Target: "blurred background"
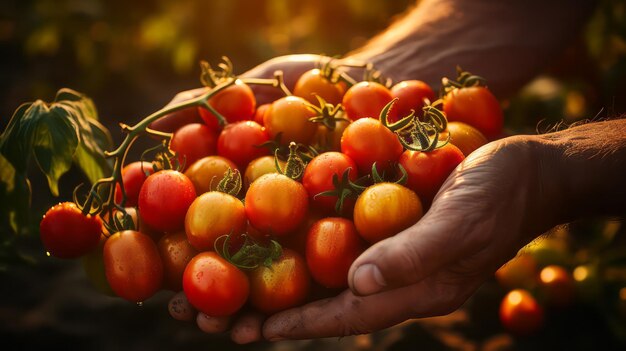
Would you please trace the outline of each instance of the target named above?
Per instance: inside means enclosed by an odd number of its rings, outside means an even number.
[[[362,45],[367,39],[383,29],[415,0],[352,0],[212,0],[137,0],[3,0],[0,4],[0,129],[4,129],[14,110],[23,102],[39,99],[52,100],[57,89],[68,86],[93,98],[103,123],[108,127],[117,143],[121,140],[118,122],[133,123],[166,104],[178,92],[199,86],[199,59],[217,63],[222,55],[230,57],[238,74],[270,58],[283,54],[302,53],[341,55]],[[17,240],[10,238],[6,228],[1,228],[2,243],[11,241],[11,250],[0,250],[0,335],[10,349],[39,349],[57,344],[72,349],[176,349],[211,350],[235,348],[224,335],[210,336],[200,333],[194,325],[176,322],[169,318],[165,307],[168,296],[165,292],[139,308],[97,292],[86,279],[79,261],[67,262],[44,257],[36,233],[37,221],[33,221],[34,234]],[[447,317],[411,323],[368,336],[270,345],[263,343],[240,349],[309,350],[345,349],[350,350],[389,349],[483,349],[546,349],[568,347],[576,350],[599,345],[610,349],[626,345],[626,282],[616,271],[612,280],[600,279],[603,288],[592,304],[582,303],[554,314],[556,321],[536,337],[520,339],[507,334],[498,323],[497,308],[506,288],[492,280],[461,310]],[[560,121],[573,122],[585,118],[614,116],[626,110],[626,5],[623,0],[602,0],[584,30],[563,55],[517,95],[505,101],[507,129],[512,133],[543,131]],[[606,253],[607,247],[623,246],[624,228],[601,220],[575,225],[563,233],[546,255],[541,251],[539,266],[556,262],[572,270],[579,265],[592,263]],[[52,203],[68,199],[81,176],[75,169],[61,180],[61,198],[52,198],[39,172],[30,172],[33,188],[33,218],[37,219]],[[622,256],[611,264],[626,266]],[[581,238],[596,238],[592,246]]]

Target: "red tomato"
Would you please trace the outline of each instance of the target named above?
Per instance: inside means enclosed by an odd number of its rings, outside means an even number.
[[[539,288],[546,303],[554,307],[563,308],[569,306],[575,301],[576,295],[576,286],[572,276],[565,268],[557,265],[550,265],[543,268],[539,274]]]
[[[261,176],[265,174],[272,173],[278,173],[278,170],[276,169],[274,156],[264,156],[250,162],[246,168],[243,179],[244,189],[248,189],[250,184],[255,180]],[[284,168],[286,162],[278,160],[279,165]]]
[[[269,108],[271,104],[267,103],[259,106],[257,108],[254,115],[253,120],[259,124],[259,125],[264,126],[264,117],[266,112]]]
[[[142,185],[147,177],[146,172],[150,174],[154,173],[151,162],[145,162],[137,161],[126,165],[122,169],[122,180],[126,194],[126,201],[124,205],[128,207],[133,207],[137,206],[139,193]],[[122,197],[120,186],[116,184],[115,203],[121,203]]]
[[[63,202],[51,207],[43,217],[40,223],[40,237],[45,248],[50,255],[60,258],[76,258],[86,254],[95,249],[98,245],[102,229],[102,221],[98,216],[83,215],[80,209],[72,202]]]
[[[150,227],[163,232],[172,232],[181,230],[184,225],[185,215],[189,207],[196,197],[196,194],[193,183],[183,174],[177,171],[169,170],[162,170],[148,177],[141,188],[139,196],[139,210],[141,219]]]
[[[185,175],[190,179],[194,186],[197,195],[200,195],[206,192],[216,190],[218,184],[223,178],[228,169],[234,170],[238,168],[232,161],[220,156],[209,156],[199,160],[185,171]]]
[[[398,83],[391,88],[391,93],[393,98],[399,98],[395,105],[397,111],[397,115],[400,117],[408,116],[412,109],[419,116],[423,115],[422,108],[425,106],[424,99],[427,99],[431,102],[435,101],[436,95],[430,86],[425,82],[418,80],[409,80],[405,81],[402,81]],[[391,120],[389,121],[394,121],[398,118]]]
[[[349,119],[354,121],[358,119],[367,117],[378,118],[382,109],[394,98],[389,89],[379,83],[364,81],[356,84],[349,88],[343,97],[342,102],[346,114]],[[389,120],[396,120],[398,115],[395,105],[389,112]]]
[[[182,291],[182,281],[183,273],[188,263],[197,253],[194,247],[188,242],[185,232],[178,232],[164,235],[158,242],[157,247],[163,263],[165,284],[166,287],[173,291]]]
[[[197,250],[213,250],[215,241],[218,237],[230,234],[237,235],[242,233],[246,228],[247,222],[243,203],[235,197],[221,192],[211,191],[203,194],[196,198],[190,206],[185,219],[185,230],[189,241]]]
[[[487,139],[492,140],[497,138],[502,134],[503,122],[503,114],[502,109],[498,101],[495,97],[486,87],[475,86],[464,88],[454,89],[445,96],[443,101],[443,109],[449,121],[457,121],[469,124],[479,130]]]
[[[149,236],[136,231],[128,230],[113,234],[105,243],[103,253],[106,276],[110,286],[117,295],[131,302],[141,302],[150,297],[161,288],[163,277],[163,265],[156,246]]]
[[[501,303],[499,312],[501,322],[506,329],[515,334],[521,336],[526,336],[532,334],[540,329],[543,324],[543,310],[530,293],[523,289],[517,289],[509,292],[504,298]]]
[[[450,137],[450,143],[458,147],[462,152],[466,156],[480,147],[488,143],[487,140],[483,134],[475,128],[467,124],[460,122],[449,122],[447,125],[447,130]],[[444,134],[440,135],[440,139],[445,136]]]
[[[428,152],[423,152],[407,150],[400,157],[398,163],[405,169],[408,174],[408,180],[406,186],[417,194],[425,206],[429,206],[438,191],[451,172],[463,161],[464,157],[463,153],[455,146],[451,144],[447,144],[441,148]]]
[[[204,124],[194,123],[182,127],[173,134],[170,145],[170,149],[178,153],[179,162],[187,168],[199,159],[206,156],[215,155],[217,147],[217,134]]]
[[[228,87],[211,97],[208,102],[213,108],[225,118],[228,123],[245,120],[250,120],[254,115],[256,107],[256,101],[252,89],[246,84],[238,79],[234,84]],[[219,130],[217,118],[207,109],[200,107],[199,110],[200,116],[209,127],[214,130]]]
[[[335,174],[340,180],[343,174],[347,169],[351,169],[349,175],[350,181],[355,181],[358,176],[358,171],[355,162],[347,155],[337,152],[327,152],[319,155],[312,159],[305,168],[302,183],[309,196],[310,203],[318,209],[326,213],[335,213],[335,205],[338,199],[337,196],[317,196],[317,194],[334,189],[333,180]],[[345,213],[351,213],[355,202],[348,199],[344,204]]]
[[[293,92],[294,95],[305,99],[312,104],[317,106],[319,103],[315,95],[322,97],[326,102],[331,104],[336,105],[342,102],[342,98],[345,92],[344,87],[341,83],[333,83],[321,74],[321,70],[316,68],[305,72],[300,76],[295,85]]]
[[[264,234],[280,236],[288,234],[298,228],[305,218],[308,211],[308,196],[306,191],[302,184],[284,175],[277,173],[270,173],[262,176],[253,182],[249,188],[245,198],[245,212],[248,219],[254,227]]]
[[[231,315],[238,311],[247,300],[250,289],[248,277],[236,267],[213,251],[199,253],[188,264],[183,275],[183,289],[190,303],[198,310],[212,317],[221,317]]]
[[[217,148],[218,154],[234,162],[239,168],[243,172],[251,161],[257,158],[269,154],[268,148],[258,147],[262,144],[269,141],[269,137],[264,127],[253,121],[243,121],[230,124],[226,126],[219,136]]]
[[[358,232],[363,238],[371,244],[392,236],[416,223],[422,216],[423,212],[422,205],[419,198],[414,192],[400,185],[393,183],[377,183],[367,188],[359,197],[356,202],[354,210],[354,222]]]
[[[365,175],[371,172],[373,163],[376,163],[378,169],[381,171],[388,169],[395,163],[403,152],[403,148],[396,135],[376,119],[368,118],[362,118],[347,126],[341,139],[341,151],[353,160],[357,165],[360,174]]]
[[[270,267],[261,266],[250,272],[250,301],[253,307],[264,313],[269,314],[275,313],[302,304],[306,299],[310,289],[310,278],[304,259],[294,251],[287,249],[283,249],[282,255],[278,260],[274,261]]]
[[[311,274],[314,280],[320,284],[328,288],[344,288],[348,287],[347,275],[350,267],[354,261],[365,249],[365,244],[359,235],[352,221],[342,218],[325,218],[315,222],[309,230],[306,243],[306,260]]]
[[[264,117],[264,125],[271,139],[274,139],[278,133],[281,133],[281,143],[288,144],[291,142],[309,144],[313,138],[316,132],[316,125],[308,120],[317,114],[307,106],[307,102],[302,98],[295,96],[286,96],[273,102]]]

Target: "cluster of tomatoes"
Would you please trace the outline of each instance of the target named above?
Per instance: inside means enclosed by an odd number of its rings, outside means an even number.
[[[363,81],[352,84],[337,78],[337,71],[325,68],[306,71],[296,83],[293,94],[259,106],[246,80],[239,80],[211,97],[207,103],[228,122],[222,127],[211,110],[201,107],[185,112],[200,115],[202,123],[183,123],[173,115],[153,123],[152,128],[164,130],[177,123],[170,145],[186,168],[160,170],[150,162],[131,162],[123,168],[114,201],[127,209],[119,222],[131,217],[133,229],[101,234],[104,217],[88,215],[73,203],[65,203],[52,207],[41,221],[41,238],[50,255],[65,258],[95,255],[114,294],[133,302],[142,302],[162,288],[183,292],[193,307],[211,317],[231,316],[247,304],[263,313],[269,314],[305,303],[316,290],[335,292],[348,286],[347,275],[351,263],[369,246],[409,227],[420,219],[447,177],[466,155],[502,133],[502,112],[496,98],[478,81],[464,71],[457,82],[451,83],[435,105],[436,95],[426,83],[414,80],[400,82],[390,88],[375,81]]]

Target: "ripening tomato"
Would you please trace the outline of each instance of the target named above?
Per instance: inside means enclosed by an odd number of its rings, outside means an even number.
[[[365,243],[358,234],[355,226],[352,221],[344,218],[334,217],[322,219],[314,223],[309,230],[307,235],[305,256],[311,275],[316,282],[328,288],[344,288],[348,287],[347,275],[350,267],[354,261],[365,249]]]
[[[140,191],[139,198],[139,210],[141,219],[150,227],[163,232],[172,232],[181,230],[184,226],[185,215],[189,207],[196,197],[196,194],[193,183],[183,174],[177,171],[171,170],[163,170],[149,176],[145,181]]]
[[[540,271],[538,284],[540,292],[548,305],[559,308],[563,308],[569,306],[575,301],[576,295],[576,286],[572,276],[564,267],[557,265],[550,265],[545,267]]]
[[[379,83],[366,81],[362,81],[349,88],[343,97],[342,102],[347,116],[350,120],[354,121],[365,117],[378,118],[382,109],[394,98],[389,89]],[[398,119],[397,109],[394,105],[389,112],[389,121]]]
[[[227,123],[231,123],[244,120],[250,120],[254,115],[256,107],[256,101],[252,89],[241,80],[237,80],[234,84],[228,87],[214,95],[209,99],[208,103],[212,107],[225,118]],[[209,127],[214,130],[219,130],[217,118],[207,109],[203,107],[199,107],[200,116]]]
[[[248,189],[250,184],[255,180],[261,176],[265,174],[272,173],[278,173],[275,164],[275,156],[263,156],[250,162],[246,168],[244,175],[243,180],[244,189]],[[281,160],[278,160],[279,166],[284,168],[287,163]]]
[[[217,148],[217,134],[204,124],[194,123],[182,127],[174,133],[170,143],[170,149],[178,153],[179,162],[187,168],[199,159],[206,156],[215,155]]]
[[[255,122],[262,126],[264,126],[264,117],[266,112],[269,108],[271,104],[267,103],[259,106],[257,106],[253,119]]]
[[[310,278],[305,261],[298,253],[289,249],[283,249],[281,257],[273,262],[269,268],[262,265],[249,273],[250,279],[250,301],[253,307],[266,314],[272,314],[302,304],[306,299],[310,289]]]
[[[455,146],[449,143],[444,146],[429,152],[423,152],[407,150],[400,157],[398,162],[406,171],[408,175],[408,180],[406,186],[417,194],[427,208],[444,182],[455,168],[459,164],[463,161],[464,157],[463,153]]]
[[[503,299],[501,303],[499,312],[501,322],[506,329],[515,334],[521,336],[526,336],[532,334],[540,329],[543,324],[544,315],[543,310],[532,295],[527,290],[521,289],[517,289],[509,292]]]
[[[163,264],[164,274],[164,279],[165,287],[173,291],[182,291],[182,281],[183,273],[189,261],[198,253],[194,247],[189,243],[185,232],[178,232],[164,235],[157,243],[157,247]]]
[[[288,234],[297,228],[304,220],[308,211],[308,196],[304,186],[300,183],[282,174],[276,173],[268,173],[255,180],[250,186],[246,194],[245,201],[245,212],[248,219],[254,227],[264,234],[280,236]]]
[[[402,81],[394,85],[391,89],[391,94],[393,98],[399,98],[394,107],[397,109],[397,116],[402,117],[410,115],[412,109],[419,116],[423,115],[422,109],[425,105],[424,98],[431,102],[435,101],[436,96],[431,87],[426,83],[420,80],[405,80],[407,81]],[[389,119],[394,123],[396,119]]]
[[[83,215],[80,209],[72,202],[64,202],[53,206],[49,209],[43,217],[40,223],[40,237],[45,248],[49,254],[55,257],[67,259],[79,257],[86,254],[95,249],[98,245],[103,225],[101,219],[97,216]]]
[[[390,168],[398,159],[403,151],[403,147],[395,133],[394,133],[377,120],[372,118],[362,118],[347,126],[341,139],[341,151],[353,160],[356,164],[360,174],[365,175],[370,173],[372,169],[372,165],[376,162],[377,167],[381,172]]]
[[[220,317],[232,315],[240,309],[247,300],[250,289],[250,284],[247,276],[240,270],[213,251],[199,253],[188,263],[183,275],[183,288],[189,302],[198,310],[212,317]]]
[[[156,246],[150,237],[137,231],[127,230],[113,234],[105,243],[103,253],[106,277],[113,291],[119,296],[131,302],[141,302],[150,297],[160,289],[163,281],[163,265]]]
[[[303,98],[312,104],[318,105],[319,103],[315,95],[322,97],[326,102],[331,104],[336,105],[342,102],[342,98],[345,92],[344,85],[340,83],[334,83],[322,75],[321,70],[316,68],[303,73],[296,82],[293,92],[294,95]]]
[[[309,121],[310,118],[315,117],[316,113],[307,105],[308,103],[303,98],[295,96],[286,96],[273,102],[265,114],[264,119],[264,125],[269,135],[272,139],[281,132],[281,143],[286,144],[293,142],[305,144],[309,144],[316,132],[316,126],[313,122]]]
[[[447,131],[449,134],[450,138],[449,142],[459,148],[466,157],[472,152],[482,146],[488,143],[488,141],[482,133],[475,128],[467,124],[460,122],[449,122],[447,125]],[[447,135],[445,132],[440,135],[440,140]]]
[[[392,236],[416,223],[422,217],[423,211],[421,202],[418,196],[411,190],[403,186],[393,183],[386,183],[385,182],[375,184],[367,188],[357,199],[354,210],[354,222],[358,232],[366,241],[372,244]]]
[[[197,249],[201,251],[209,250],[213,250],[215,240],[221,236],[230,234],[237,235],[242,233],[246,228],[247,222],[243,204],[240,200],[233,196],[228,194],[216,191],[211,191],[203,194],[196,198],[190,206],[185,219],[185,229],[189,242]]]
[[[317,150],[326,151],[341,151],[341,138],[345,130],[350,123],[349,121],[343,120],[336,121],[335,129],[331,130],[322,124],[318,124],[316,133],[313,139],[313,145]]]
[[[209,156],[201,159],[196,162],[184,172],[193,184],[197,195],[200,195],[206,192],[216,190],[219,183],[223,178],[228,169],[234,170],[238,168],[232,161],[220,156]]]
[[[316,208],[326,213],[335,213],[335,205],[338,199],[337,196],[316,196],[323,192],[335,189],[332,178],[336,175],[340,180],[346,170],[350,169],[348,178],[352,181],[356,181],[358,174],[357,167],[354,161],[348,155],[338,152],[327,152],[314,157],[306,166],[302,180],[302,183],[309,196],[310,203]],[[351,213],[355,202],[348,199],[344,204],[345,213]]]
[[[269,137],[264,127],[253,121],[243,121],[227,125],[221,133],[218,140],[217,149],[219,155],[233,161],[239,168],[243,172],[251,161],[257,158],[269,154],[268,149],[259,145],[269,141]]]
[[[497,138],[502,134],[503,124],[503,114],[502,109],[498,101],[495,97],[486,87],[478,86],[473,86],[451,90],[443,99],[443,109],[449,121],[459,121],[471,125],[477,129],[489,140],[493,140]]]
[[[128,164],[122,168],[121,175],[122,173],[122,180],[126,194],[126,201],[124,206],[131,207],[137,206],[140,189],[148,175],[154,173],[153,167],[151,162],[136,161]],[[115,202],[119,204],[122,199],[122,195],[120,186],[116,184]]]

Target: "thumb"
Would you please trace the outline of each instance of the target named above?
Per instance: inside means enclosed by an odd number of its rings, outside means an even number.
[[[353,292],[358,295],[368,295],[413,284],[423,279],[440,268],[454,261],[459,255],[463,245],[457,239],[460,233],[461,224],[447,216],[442,220],[441,216],[437,214],[437,209],[433,207],[419,222],[394,236],[379,242],[371,247],[355,260],[348,273],[348,281]]]

